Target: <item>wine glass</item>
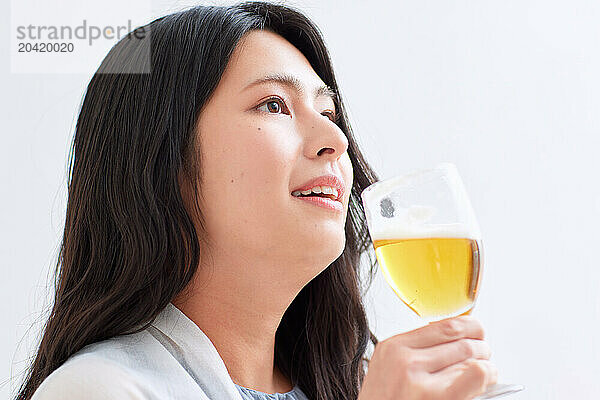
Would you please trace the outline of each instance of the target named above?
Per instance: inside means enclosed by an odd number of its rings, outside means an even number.
[[[430,169],[421,170],[377,182],[366,188],[361,194],[369,230],[378,262],[386,280],[401,300],[425,321],[430,322],[469,313],[475,305],[481,279],[483,260],[481,233],[464,186],[455,166],[450,163],[442,163]],[[523,385],[503,384],[489,385],[485,393],[475,399],[490,399],[523,390]]]

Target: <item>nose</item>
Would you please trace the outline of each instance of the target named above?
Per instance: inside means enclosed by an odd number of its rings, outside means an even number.
[[[347,151],[348,145],[348,140],[343,131],[327,117],[315,112],[317,115],[306,124],[305,130],[307,130],[305,150],[307,158],[327,158],[332,161],[336,161]]]

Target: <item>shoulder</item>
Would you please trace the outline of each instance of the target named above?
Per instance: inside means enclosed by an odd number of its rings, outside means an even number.
[[[112,360],[92,354],[82,354],[71,358],[48,376],[42,383],[33,395],[32,400],[43,400],[66,399],[76,400],[80,399],[95,400],[121,399],[126,400],[140,400],[148,398],[144,392],[144,384],[143,379],[125,366]]]

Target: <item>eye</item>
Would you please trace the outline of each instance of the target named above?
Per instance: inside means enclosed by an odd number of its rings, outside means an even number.
[[[277,97],[272,97],[261,103],[256,109],[262,111],[269,113],[275,113],[277,114],[287,109],[283,100]]]
[[[338,121],[338,116],[335,112],[330,110],[327,110],[322,113],[322,114],[328,116],[328,117],[332,122],[337,123]]]

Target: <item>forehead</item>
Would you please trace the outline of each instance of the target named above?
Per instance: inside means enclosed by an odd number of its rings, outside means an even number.
[[[254,30],[247,33],[237,45],[224,72],[222,79],[223,84],[238,90],[247,90],[255,86],[284,83],[291,87],[294,86],[301,91],[319,91],[319,94],[334,95],[325,89],[327,87],[313,69],[306,57],[295,47],[285,39],[279,35],[269,31]],[[293,79],[268,79],[281,76]]]

